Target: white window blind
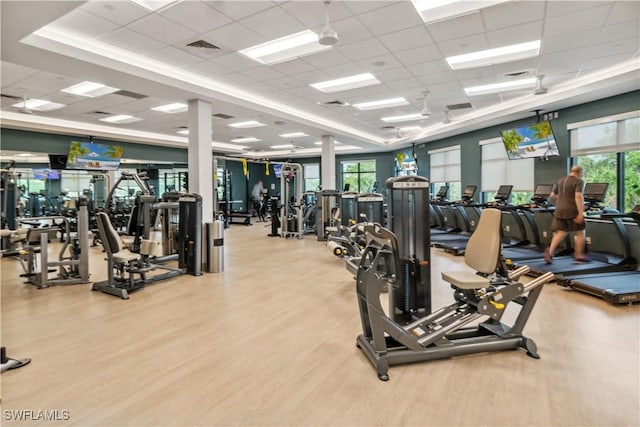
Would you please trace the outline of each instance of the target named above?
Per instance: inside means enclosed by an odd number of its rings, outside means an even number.
[[[503,143],[500,137],[488,140],[479,141],[482,149],[481,178],[481,191],[486,192],[490,191],[492,192],[497,191],[500,185],[513,185],[513,191],[524,191],[528,192],[533,191],[534,185],[534,165],[535,159],[527,159],[509,160]]]
[[[307,179],[315,179],[320,178],[320,171],[319,164],[315,163],[316,164],[304,164],[304,178]]]
[[[570,132],[570,145],[571,157],[594,154],[600,154],[640,150],[640,111],[635,111],[627,113],[591,120],[590,121],[568,124],[567,128]]]
[[[457,182],[461,181],[461,163],[460,146],[448,147],[444,149],[430,151],[428,152],[430,161],[430,182]]]

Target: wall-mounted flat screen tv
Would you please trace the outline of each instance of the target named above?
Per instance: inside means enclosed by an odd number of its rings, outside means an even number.
[[[67,164],[67,169],[91,170],[108,171],[113,170],[117,170],[123,155],[123,147],[119,146],[93,143],[94,142],[85,142],[71,141]]]
[[[281,178],[281,173],[282,165],[280,164],[272,164],[273,170],[274,170],[274,174],[277,179]]]
[[[44,180],[56,180],[60,179],[60,175],[58,171],[56,170],[44,168],[33,168],[32,170],[35,179]]]
[[[501,136],[509,159],[513,160],[531,158],[546,158],[555,156],[559,156],[559,150],[549,121],[543,121],[533,125],[510,129],[501,131]]]

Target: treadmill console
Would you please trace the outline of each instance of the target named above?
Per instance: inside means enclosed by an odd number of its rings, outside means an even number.
[[[469,185],[464,188],[462,195],[462,201],[467,202],[471,201],[471,200],[475,194],[476,190],[477,190],[477,186],[473,185]]]
[[[601,205],[604,202],[609,183],[586,183],[583,194],[584,196],[585,208],[588,210],[602,210],[605,208]]]

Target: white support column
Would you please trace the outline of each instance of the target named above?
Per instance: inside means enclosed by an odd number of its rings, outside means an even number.
[[[322,135],[321,171],[321,185],[323,190],[336,189],[336,169],[334,136],[330,135]]]
[[[212,129],[211,103],[197,99],[188,101],[188,124],[189,134],[188,139],[189,143],[188,150],[188,191],[191,193],[196,193],[202,196],[202,223],[213,222],[213,213],[214,209],[213,200],[213,183],[211,135]]]

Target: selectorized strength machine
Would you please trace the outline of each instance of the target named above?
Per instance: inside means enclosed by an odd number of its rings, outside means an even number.
[[[403,258],[402,251],[413,245],[400,240],[416,241],[413,228],[419,224],[407,225],[395,233],[377,224],[366,226],[367,244],[357,270],[356,287],[363,331],[355,342],[374,366],[380,379],[387,382],[389,366],[445,358],[474,353],[522,348],[533,358],[539,358],[535,342],[523,335],[523,330],[542,289],[543,284],[553,279],[553,273],[547,273],[525,284],[517,280],[529,270],[526,266],[509,274],[501,256],[501,211],[490,208],[484,210],[476,230],[469,241],[465,255],[465,262],[473,270],[460,270],[442,273],[442,278],[453,286],[455,303],[434,312],[430,311],[430,268],[428,259]],[[391,178],[387,183],[392,193],[402,188],[401,196],[396,197],[396,202],[403,200],[409,205],[423,198],[428,202],[428,184],[421,189],[426,179],[419,177]],[[503,324],[502,319],[509,302],[521,306],[518,316],[512,325]],[[389,315],[385,314],[380,301],[380,295],[387,286],[390,290]],[[420,266],[420,274],[406,274],[407,263],[412,260]],[[471,321],[487,318],[475,327],[467,326]],[[390,215],[396,215],[399,207],[390,206]],[[403,224],[412,221],[406,217]]]

